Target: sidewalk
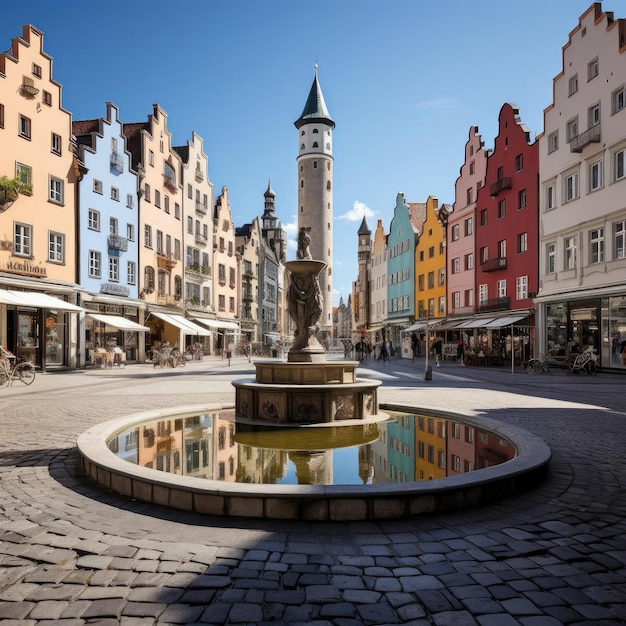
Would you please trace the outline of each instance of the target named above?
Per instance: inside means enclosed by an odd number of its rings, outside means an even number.
[[[227,362],[213,356],[178,368],[159,370],[146,363],[119,369],[38,374],[33,385],[2,389],[0,463],[0,624],[96,624],[138,626],[153,624],[303,624],[349,626],[361,624],[478,625],[626,624],[626,378],[614,375],[579,377],[562,372],[537,377],[496,368],[470,368],[447,362],[433,369],[433,381],[424,381],[424,361],[396,360],[383,364],[364,362],[358,376],[383,379],[378,401],[486,415],[524,428],[542,437],[554,452],[549,476],[541,487],[521,496],[450,514],[375,523],[317,524],[204,517],[151,506],[116,496],[85,482],[76,467],[75,438],[91,425],[119,415],[186,404],[234,401],[233,379],[253,377],[254,366],[241,356]]]

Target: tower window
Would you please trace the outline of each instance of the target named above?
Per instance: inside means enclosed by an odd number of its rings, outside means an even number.
[[[314,128],[312,132],[312,133],[317,134],[319,133],[317,132],[319,132],[317,128]]]
[[[326,145],[326,149],[329,150],[330,150],[330,143],[327,143]]]
[[[305,134],[305,130],[302,130],[301,132],[301,136],[304,136]]]
[[[330,190],[331,189],[331,185],[330,181],[327,181],[327,185],[326,186],[327,190]]]
[[[304,150],[305,148],[305,144],[302,144],[301,146],[301,150]]]
[[[317,161],[314,161],[313,163],[313,167],[316,168],[318,167],[318,165]]]
[[[300,183],[300,187],[303,188],[304,186],[304,180],[301,180]]]
[[[314,148],[318,148],[319,147],[318,142],[314,142],[312,147]]]

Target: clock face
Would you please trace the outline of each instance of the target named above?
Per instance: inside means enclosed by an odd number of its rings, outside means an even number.
[[[361,242],[362,245],[365,245],[366,244],[366,240],[364,239],[362,239]]]

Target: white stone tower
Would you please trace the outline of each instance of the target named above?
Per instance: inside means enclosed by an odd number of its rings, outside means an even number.
[[[315,65],[315,76],[303,112],[294,124],[298,131],[298,154],[297,158],[298,176],[298,227],[310,228],[311,243],[310,248],[313,259],[325,262],[328,266],[319,276],[324,302],[323,314],[320,320],[321,335],[330,336],[332,332],[332,271],[333,249],[333,167],[332,134],[335,124],[328,112],[317,76],[317,65]]]

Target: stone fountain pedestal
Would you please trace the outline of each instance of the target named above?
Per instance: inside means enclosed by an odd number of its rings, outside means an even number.
[[[328,361],[324,349],[317,339],[318,324],[322,311],[322,296],[317,275],[326,267],[325,263],[306,258],[285,263],[290,275],[288,298],[289,313],[296,325],[294,340],[286,362],[269,359],[255,360],[256,379],[233,381],[236,392],[236,413],[238,417],[277,424],[310,424],[334,422],[348,420],[366,420],[379,418],[377,392],[382,381],[356,379],[357,361],[338,360]]]

